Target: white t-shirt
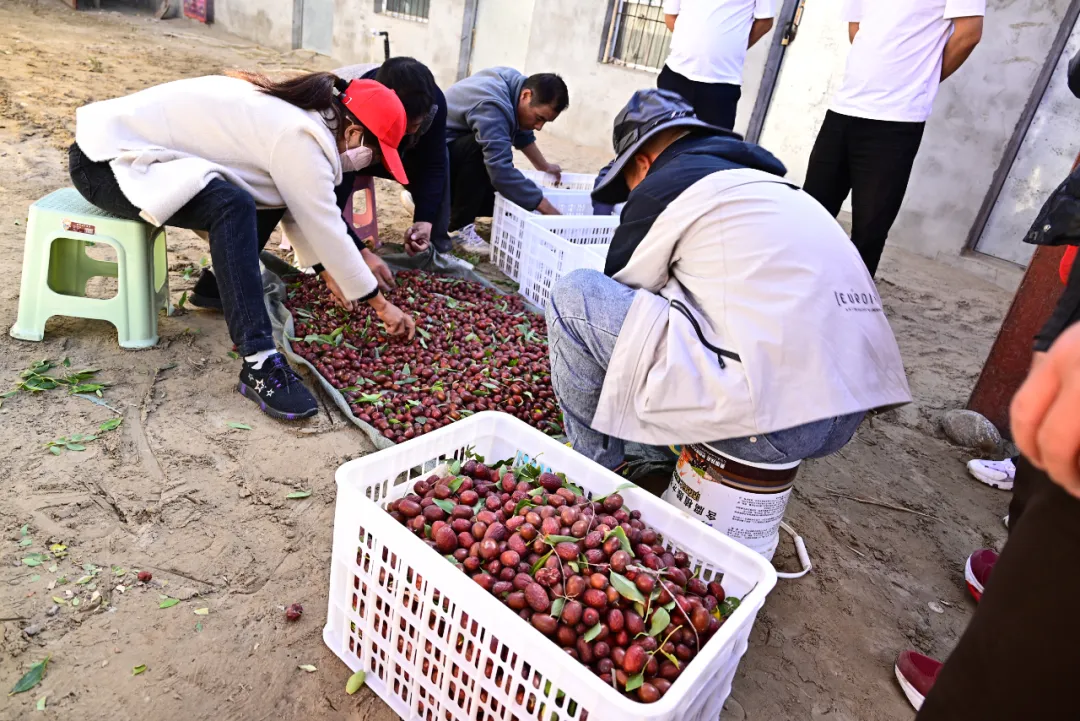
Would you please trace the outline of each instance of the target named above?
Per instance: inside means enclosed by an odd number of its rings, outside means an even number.
[[[672,70],[692,80],[707,83],[721,83],[741,85],[743,69],[751,27],[755,19],[774,18],[773,0],[665,0],[663,8],[665,14],[678,16],[676,21],[666,65]]]
[[[944,48],[953,31],[953,18],[985,16],[986,0],[844,0],[844,21],[861,23],[849,54],[843,83],[831,106],[834,112],[856,117],[899,122],[925,122],[930,115],[940,82]]]

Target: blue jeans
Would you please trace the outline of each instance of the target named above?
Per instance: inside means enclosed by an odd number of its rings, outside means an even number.
[[[283,215],[284,209],[257,210],[251,194],[221,179],[215,178],[166,222],[170,226],[208,232],[212,263],[230,336],[242,357],[275,348],[271,324],[264,301],[259,253]],[[74,186],[86,200],[101,209],[123,218],[139,220],[139,210],[124,196],[108,162],[92,162],[75,143],[69,148],[69,171]]]
[[[595,270],[577,270],[561,278],[553,289],[547,309],[552,384],[563,413],[566,433],[574,449],[608,468],[614,468],[624,461],[624,441],[596,431],[589,425],[595,415],[607,369],[620,331],[633,302],[634,290]],[[781,464],[829,455],[841,449],[853,436],[865,414],[861,412],[752,437],[716,440],[708,445],[735,458],[752,463]]]

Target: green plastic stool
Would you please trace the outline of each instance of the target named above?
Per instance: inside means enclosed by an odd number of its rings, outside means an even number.
[[[43,341],[46,320],[55,315],[105,320],[117,327],[119,346],[131,349],[151,347],[158,342],[157,317],[159,310],[172,311],[169,295],[165,231],[143,222],[123,219],[106,212],[87,202],[75,189],[67,188],[56,191],[34,203],[29,209],[17,321],[10,330],[11,337],[31,341]],[[86,298],[85,290],[88,279],[101,276],[117,278],[117,294],[109,299]],[[87,256],[85,250],[89,244],[109,244],[115,251],[118,262],[103,262]]]

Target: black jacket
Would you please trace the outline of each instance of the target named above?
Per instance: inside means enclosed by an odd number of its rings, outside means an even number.
[[[410,182],[408,187],[415,205],[414,222],[435,222],[444,197],[448,167],[446,142],[447,102],[443,92],[436,85],[432,89],[437,111],[430,127],[419,138],[414,146],[401,150],[402,160]],[[390,179],[390,175],[380,163],[363,171],[367,174]],[[379,68],[374,68],[363,75],[363,79],[374,79]]]
[[[673,143],[658,156],[644,180],[630,194],[621,215],[620,224],[614,234],[606,261],[605,274],[612,277],[628,263],[634,251],[649,231],[658,216],[685,190],[701,179],[718,171],[745,168],[760,170],[782,177],[786,174],[786,167],[763,147],[730,137],[692,134]]]

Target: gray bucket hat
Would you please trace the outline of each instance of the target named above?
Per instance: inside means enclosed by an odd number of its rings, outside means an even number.
[[[698,128],[713,134],[741,139],[741,135],[704,122],[696,117],[692,106],[677,93],[659,89],[643,89],[635,92],[626,106],[619,112],[614,121],[613,144],[617,156],[593,190],[592,198],[595,202],[614,205],[625,201],[630,192],[622,176],[622,171],[628,161],[646,143],[658,133],[676,127],[691,129]]]

